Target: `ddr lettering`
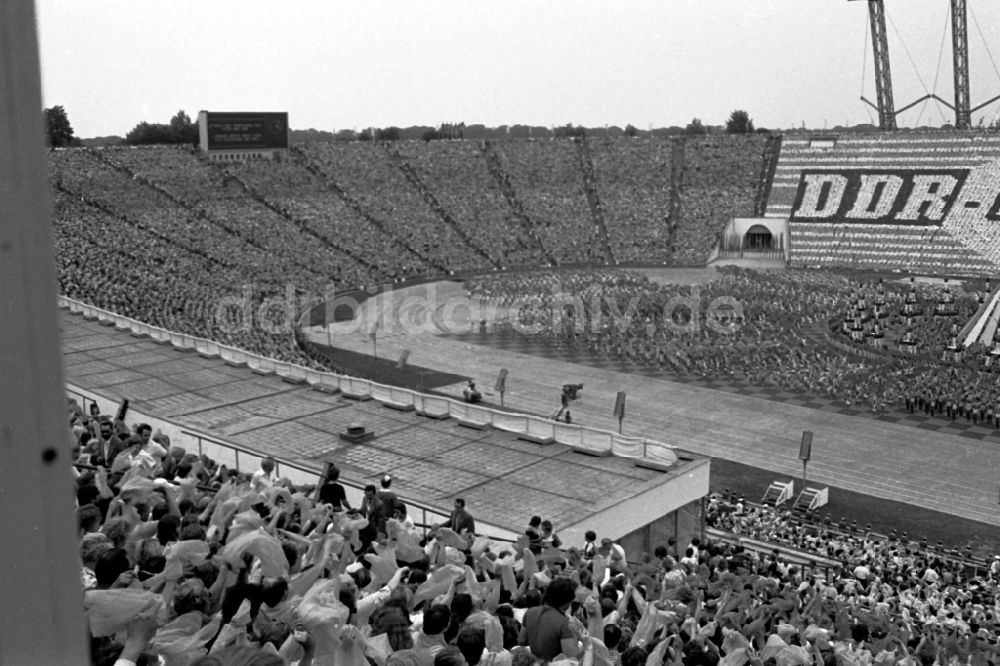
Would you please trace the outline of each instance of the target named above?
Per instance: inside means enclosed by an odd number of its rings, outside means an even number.
[[[930,170],[839,170],[804,170],[801,176],[791,216],[791,220],[812,221],[831,221],[847,223],[926,225],[941,225],[957,197],[968,174],[968,169]]]

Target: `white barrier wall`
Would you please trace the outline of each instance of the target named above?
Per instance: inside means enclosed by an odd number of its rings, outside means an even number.
[[[207,356],[218,357],[230,363],[245,364],[255,372],[270,374],[335,390],[356,398],[371,399],[397,407],[413,407],[419,413],[436,418],[452,417],[464,422],[482,426],[491,426],[514,434],[546,439],[597,453],[604,453],[623,457],[648,459],[662,465],[674,465],[677,459],[674,447],[664,443],[646,439],[624,437],[613,432],[554,421],[535,415],[515,414],[445,398],[425,395],[411,390],[376,383],[369,380],[323,372],[275,360],[193,336],[167,331],[61,296],[58,300],[60,307],[88,318],[111,323],[117,328],[138,335],[147,335],[156,341],[167,341],[179,349],[194,349]]]

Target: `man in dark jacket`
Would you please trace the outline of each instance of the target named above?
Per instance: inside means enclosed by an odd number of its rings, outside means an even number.
[[[100,421],[96,436],[89,441],[87,453],[91,453],[91,462],[96,466],[110,467],[116,455],[128,448],[125,442],[114,434],[114,427],[110,420],[105,419]]]
[[[475,535],[475,524],[474,519],[469,512],[465,511],[465,500],[462,498],[456,498],[454,502],[454,508],[449,518],[449,521],[443,525],[460,535],[464,532],[466,537],[471,537]]]

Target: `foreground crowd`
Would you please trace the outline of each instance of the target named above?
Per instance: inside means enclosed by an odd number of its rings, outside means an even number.
[[[485,304],[498,307],[504,328],[530,336],[536,343],[662,369],[669,373],[696,375],[707,379],[768,385],[845,402],[877,413],[909,407],[995,424],[1000,410],[1000,372],[982,365],[986,349],[980,344],[967,349],[961,363],[943,363],[941,352],[979,307],[975,284],[953,294],[956,317],[935,317],[942,289],[932,286],[854,280],[835,272],[807,270],[764,272],[726,267],[712,281],[694,288],[655,284],[641,274],[623,271],[586,271],[486,277],[468,282],[470,293]],[[864,319],[867,332],[875,329],[874,304],[880,294],[883,300],[881,324],[885,349],[897,347],[906,330],[913,330],[916,342],[913,356],[876,350],[868,338],[854,342],[842,327],[845,320]],[[919,313],[907,318],[900,313],[911,291]],[[865,314],[859,314],[858,303],[865,303]]]
[[[133,427],[98,416],[88,417],[72,404],[71,421],[80,473],[76,483],[84,602],[94,664],[324,664],[360,666],[528,666],[533,664],[758,666],[904,664],[983,664],[997,662],[997,605],[995,577],[968,579],[962,570],[925,559],[915,551],[870,543],[826,543],[827,555],[843,562],[843,569],[813,570],[788,565],[777,556],[714,543],[663,544],[651,554],[627,553],[619,545],[588,531],[584,544],[562,544],[549,522],[534,517],[517,543],[496,542],[477,534],[471,507],[456,497],[450,518],[426,531],[416,528],[387,476],[367,488],[360,507],[351,506],[332,464],[317,487],[297,488],[276,475],[274,461],[266,458],[252,474],[230,470],[175,446],[142,423]],[[735,531],[761,528],[762,518],[740,508],[714,502],[708,516]]]

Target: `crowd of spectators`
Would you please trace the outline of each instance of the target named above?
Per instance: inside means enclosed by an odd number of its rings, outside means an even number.
[[[575,145],[583,182],[584,191],[596,230],[601,250],[606,264],[613,264],[617,261],[611,252],[609,236],[606,226],[604,205],[601,199],[594,165],[589,143],[585,137],[577,137],[573,139]]]
[[[800,219],[795,222],[793,235],[791,261],[793,265],[805,267],[848,267],[865,270],[901,270],[912,274],[927,275],[953,275],[972,276],[990,272],[994,264],[978,251],[971,251],[954,236],[942,234],[936,226],[928,228],[881,224],[815,222]],[[969,245],[976,247],[981,239]]]
[[[963,205],[957,206],[948,220],[949,231],[953,237],[962,241],[963,249],[972,250],[967,254],[975,254],[988,265],[993,266],[1000,260],[1000,250],[995,226],[993,226],[990,214],[975,210],[964,202],[979,201],[981,197],[989,197],[989,189],[996,179],[999,170],[995,160],[991,160],[973,172],[975,176],[968,182],[963,184],[961,195]]]
[[[889,283],[875,279],[857,280],[835,272],[808,270],[764,272],[724,267],[715,280],[696,288],[655,284],[640,274],[621,271],[589,271],[493,276],[469,281],[470,294],[509,313],[500,327],[533,336],[540,343],[659,368],[668,373],[695,375],[708,379],[773,386],[835,400],[874,413],[906,409],[927,411],[994,425],[1000,413],[1000,374],[982,364],[985,349],[980,344],[967,349],[960,363],[942,361],[942,351],[957,335],[954,329],[974,315],[983,292],[977,292],[978,282],[950,292],[955,316],[938,316],[934,314],[946,291],[939,285]],[[865,302],[867,332],[874,331],[874,308],[880,292],[884,297],[882,324],[886,354],[872,347],[867,334],[856,344],[842,326],[859,318],[859,303]],[[887,352],[905,336],[906,317],[898,312],[911,293],[919,313],[911,318],[915,355]],[[829,344],[830,335],[843,343]]]
[[[605,238],[589,209],[577,146],[568,141],[504,141],[490,146],[468,142],[416,142],[400,148],[361,143],[310,144],[295,148],[285,160],[214,163],[187,147],[132,147],[60,150],[49,154],[56,209],[55,229],[60,287],[65,295],[150,324],[286,360],[310,364],[288,335],[294,316],[281,316],[276,301],[286,300],[286,312],[298,314],[292,301],[364,285],[455,272],[567,263],[604,264],[609,259],[608,242],[617,261],[669,261],[661,181],[669,178],[669,140],[593,142],[590,183],[597,188],[608,232]],[[707,179],[733,175],[724,168],[696,166],[691,173],[704,173]],[[709,226],[702,229],[710,241],[715,237]],[[709,166],[718,162],[714,154],[704,159]]]
[[[254,198],[226,172],[186,150],[160,147],[93,150],[68,150],[51,153],[55,208],[54,230],[60,291],[69,297],[167,330],[202,337],[280,360],[313,367],[327,367],[301,350],[294,336],[299,317],[311,302],[328,292],[328,285],[353,287],[387,279],[391,274],[368,268],[329,245],[324,245]],[[392,263],[391,251],[384,262]]]
[[[228,256],[233,258],[252,253],[271,266],[271,273],[285,274],[285,279],[306,290],[313,289],[330,280],[341,281],[359,269],[342,254],[317,243],[253,197],[232,177],[224,166],[214,165],[187,150],[172,148],[130,148],[66,151],[71,154],[81,152],[100,170],[100,178],[89,178],[86,193],[99,193],[109,206],[128,215],[141,217],[153,224],[160,222],[164,206],[177,211],[177,227],[187,226],[194,242],[203,229],[211,232],[201,241],[207,248],[214,248],[220,239],[225,239]],[[132,192],[132,199],[122,195],[126,192]]]
[[[314,367],[319,367],[301,352],[293,337],[295,322],[290,317],[278,277],[268,286],[266,266],[259,274],[248,273],[252,258],[243,263],[233,258],[211,257],[162,234],[89,205],[75,196],[60,192],[55,197],[56,212],[65,220],[56,227],[57,275],[61,292],[71,298],[171,331],[213,340],[276,359]],[[274,300],[266,307],[268,299],[280,298],[280,302]]]
[[[811,223],[798,214],[795,227],[792,261],[804,266],[850,266],[874,270],[894,269],[920,274],[976,275],[992,270],[1000,257],[1000,244],[988,213],[972,203],[991,196],[987,193],[997,177],[996,159],[1000,156],[1000,147],[995,136],[988,133],[974,133],[946,138],[934,133],[914,132],[819,137],[786,133],[781,144],[781,162],[794,168],[780,169],[775,173],[768,201],[769,216],[788,216],[796,204],[799,177],[803,169],[866,169],[890,154],[894,172],[902,175],[934,163],[944,169],[961,167],[970,169],[971,178],[955,186],[955,205],[947,212],[945,225],[905,225],[866,223],[856,220],[846,225],[817,220]],[[813,142],[815,138],[827,139],[821,146]]]
[[[432,176],[457,159],[466,178],[455,185],[456,195],[436,202],[445,209],[460,198],[476,198],[462,186],[491,192],[494,205],[505,198],[484,162],[483,148],[463,142],[413,143],[402,152],[374,144],[321,144],[299,149],[288,159],[218,165],[181,148],[77,149],[51,153],[60,285],[65,295],[161,327],[214,340],[285,360],[314,365],[298,348],[291,333],[301,297],[359,285],[456,270],[491,270],[512,258],[502,248],[516,246],[518,258],[603,263],[602,238],[589,211],[573,142],[521,141],[490,146],[525,206],[526,220],[494,211],[486,224],[470,224],[464,213],[435,211],[412,180],[437,194],[448,185]],[[941,365],[947,349],[987,291],[977,282],[954,287],[954,315],[937,314],[940,286],[850,281],[822,271],[795,271],[784,276],[731,271],[701,290],[704,303],[725,297],[738,300],[743,315],[673,308],[685,335],[677,335],[661,316],[667,303],[691,296],[679,288],[640,284],[614,285],[595,318],[590,310],[551,338],[559,345],[582,345],[594,352],[683,373],[775,385],[841,400],[878,412],[901,407],[992,424],[999,418],[996,373],[982,366],[987,349],[977,343]],[[591,141],[593,169],[614,250],[624,249],[615,239],[619,206],[611,192],[625,192],[634,209],[649,211],[664,206],[662,187],[653,187],[654,164],[638,169],[642,159],[668,160],[669,141]],[[688,139],[684,152],[684,192],[725,182],[742,192],[752,170],[737,156],[757,150],[758,137],[740,139],[739,150],[713,139]],[[835,334],[848,343],[866,347],[877,333],[884,348],[897,350],[905,338],[914,357],[855,355],[849,349],[805,339],[800,314],[809,325],[840,317]],[[551,285],[538,276],[525,286],[512,277],[503,290],[535,299],[535,308],[550,311]],[[709,215],[691,216],[687,208],[677,238],[714,239]],[[609,302],[625,314],[635,298],[637,316],[614,323]],[[573,297],[599,288],[583,279],[584,286],[565,285]],[[645,212],[621,218],[637,234]],[[902,308],[913,292],[917,313],[907,317]],[[542,318],[540,326],[565,327],[567,323]],[[577,330],[584,319],[594,325],[581,336]],[[507,246],[495,244],[498,232],[508,238]],[[715,207],[727,199],[705,195]],[[695,241],[681,240],[680,245],[694,251]],[[415,176],[408,178],[399,164],[404,162]],[[617,171],[628,174],[615,181],[606,180]]]
[[[428,258],[434,265],[455,271],[491,270],[489,262],[464,240],[463,236],[424,201],[420,192],[407,181],[402,171],[391,162],[389,153],[382,146],[361,142],[307,144],[301,149],[308,159],[317,163],[347,192],[358,200],[371,216],[380,221],[391,236],[398,238],[419,255]]]
[[[818,515],[799,513],[766,503],[755,504],[728,490],[721,493],[711,493],[706,500],[706,524],[736,536],[792,549],[800,554],[816,556],[816,562],[834,562],[843,565],[855,566],[863,562],[857,559],[876,551],[883,556],[891,551],[908,550],[910,555],[919,555],[942,566],[953,568],[955,572],[978,574],[980,569],[988,569],[992,562],[982,565],[976,559],[969,545],[963,554],[957,548],[947,549],[940,540],[936,546],[925,538],[911,538],[907,532],[891,530],[887,536],[874,532],[870,524],[860,525],[843,517],[838,521],[828,515],[821,519]]]
[[[635,138],[627,141],[607,139],[590,140],[590,148],[612,253],[617,260],[624,263],[650,261],[661,264],[670,261],[668,223],[670,204],[671,147],[669,142],[651,138]]]
[[[791,565],[779,553],[724,543],[669,540],[649,553],[626,553],[620,545],[589,530],[582,544],[562,543],[550,522],[533,515],[518,541],[499,541],[477,531],[473,507],[456,497],[452,514],[438,525],[415,526],[389,475],[368,486],[358,507],[348,503],[336,464],[330,464],[314,486],[297,487],[277,475],[274,459],[263,459],[258,470],[229,470],[178,446],[146,424],[127,424],[83,409],[71,400],[68,415],[77,476],[75,480],[83,597],[93,664],[298,664],[367,666],[586,665],[614,666],[753,665],[987,664],[997,662],[998,565],[979,577],[908,542],[796,530],[781,514],[712,496],[706,507],[706,520],[718,528],[816,553],[840,563],[831,569]]]
[[[510,141],[493,146],[500,153],[502,166],[509,176],[518,197],[543,244],[560,264],[604,264],[605,258],[598,227],[594,222],[586,197],[580,164],[573,141]]]
[[[479,240],[492,258],[502,266],[542,266],[548,262],[539,239],[514,214],[505,200],[499,184],[485,166],[484,146],[471,142],[430,141],[403,145],[398,148],[401,157],[409,164],[468,235]]]
[[[680,190],[680,214],[674,238],[674,264],[701,264],[705,262],[729,220],[734,217],[746,216],[752,213],[767,140],[767,135],[736,135],[738,136],[690,138],[684,144],[684,164]]]
[[[734,213],[746,213],[753,196],[756,169],[752,140],[688,140],[681,195],[682,223],[672,239],[668,222],[672,140],[654,138],[587,142],[593,159],[580,162],[573,141],[506,141],[485,146],[471,142],[416,142],[387,147],[363,142],[303,144],[284,161],[210,162],[188,148],[142,147],[65,150],[51,153],[53,181],[131,219],[182,239],[192,237],[227,255],[263,253],[306,289],[320,277],[351,286],[452,271],[478,271],[553,263],[604,264],[611,255],[616,261],[662,263],[703,261],[717,237],[718,226]],[[586,183],[591,182],[605,222],[607,238],[588,209]],[[506,197],[498,177],[512,189]],[[581,171],[591,168],[589,181]]]
[[[381,226],[360,212],[346,193],[337,189],[337,183],[321,169],[313,172],[290,160],[272,163],[262,162],[233,163],[228,170],[237,175],[289,219],[299,221],[318,242],[329,243],[365,263],[368,272],[359,276],[359,285],[391,279],[422,277],[442,272],[408,245],[404,239],[389,233]]]

